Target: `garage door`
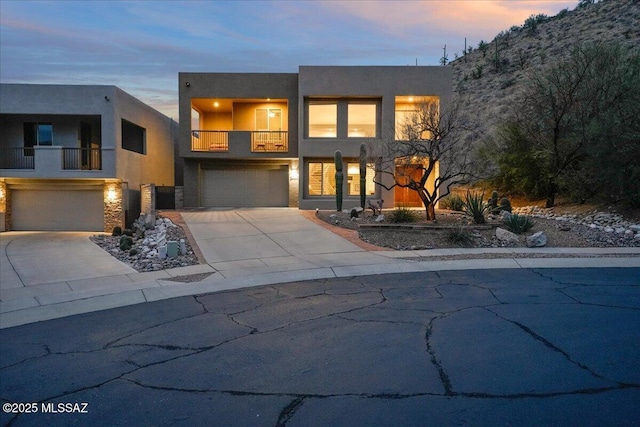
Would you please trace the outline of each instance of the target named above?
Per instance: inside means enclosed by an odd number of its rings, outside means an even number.
[[[103,192],[94,190],[15,190],[11,192],[12,230],[76,231],[104,231],[104,211]]]
[[[209,207],[288,207],[288,166],[270,168],[216,169],[204,169],[203,174],[201,200],[202,206]]]

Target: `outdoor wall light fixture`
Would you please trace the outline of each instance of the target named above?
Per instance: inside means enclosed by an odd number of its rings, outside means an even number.
[[[106,102],[109,102],[110,100],[111,99],[107,96],[104,97],[104,98]]]
[[[185,84],[188,88],[189,87],[191,86],[190,82],[187,81]]]
[[[112,202],[113,202],[117,199],[117,195],[115,189],[111,188],[107,191],[107,201]]]
[[[299,171],[294,167],[292,167],[290,171],[290,176],[289,174],[290,180],[298,180],[299,178]]]

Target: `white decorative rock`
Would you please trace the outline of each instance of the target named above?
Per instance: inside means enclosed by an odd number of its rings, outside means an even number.
[[[530,236],[527,237],[526,241],[527,247],[542,247],[546,246],[547,242],[547,238],[546,234],[542,231],[539,231]]]
[[[380,215],[374,220],[377,222],[383,222],[385,220],[385,216],[384,215]]]
[[[497,229],[496,227],[496,238],[502,242],[509,243],[515,243],[519,242],[519,236],[516,234],[502,228],[498,227]]]
[[[613,233],[615,230],[611,227],[606,227],[605,226],[604,231],[608,233]]]

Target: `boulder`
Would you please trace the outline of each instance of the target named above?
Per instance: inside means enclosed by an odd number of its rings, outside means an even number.
[[[542,247],[546,246],[547,242],[547,238],[546,234],[542,231],[539,231],[530,236],[527,237],[526,241],[527,247]]]
[[[507,243],[515,243],[519,242],[519,236],[516,234],[502,228],[498,227],[497,229],[496,227],[496,238],[502,242]]]

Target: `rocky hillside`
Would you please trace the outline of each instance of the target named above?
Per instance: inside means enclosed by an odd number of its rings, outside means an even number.
[[[552,64],[568,54],[577,43],[598,41],[615,42],[622,44],[630,49],[640,50],[640,0],[603,0],[599,2],[577,7],[573,10],[564,10],[552,18],[542,15],[529,17],[523,25],[504,30],[491,41],[486,41],[468,50],[466,55],[456,54],[458,58],[450,63],[454,69],[454,91],[468,100],[470,114],[475,117],[485,132],[490,132],[497,121],[505,117],[509,109],[510,101],[517,93],[522,83],[532,71]]]

